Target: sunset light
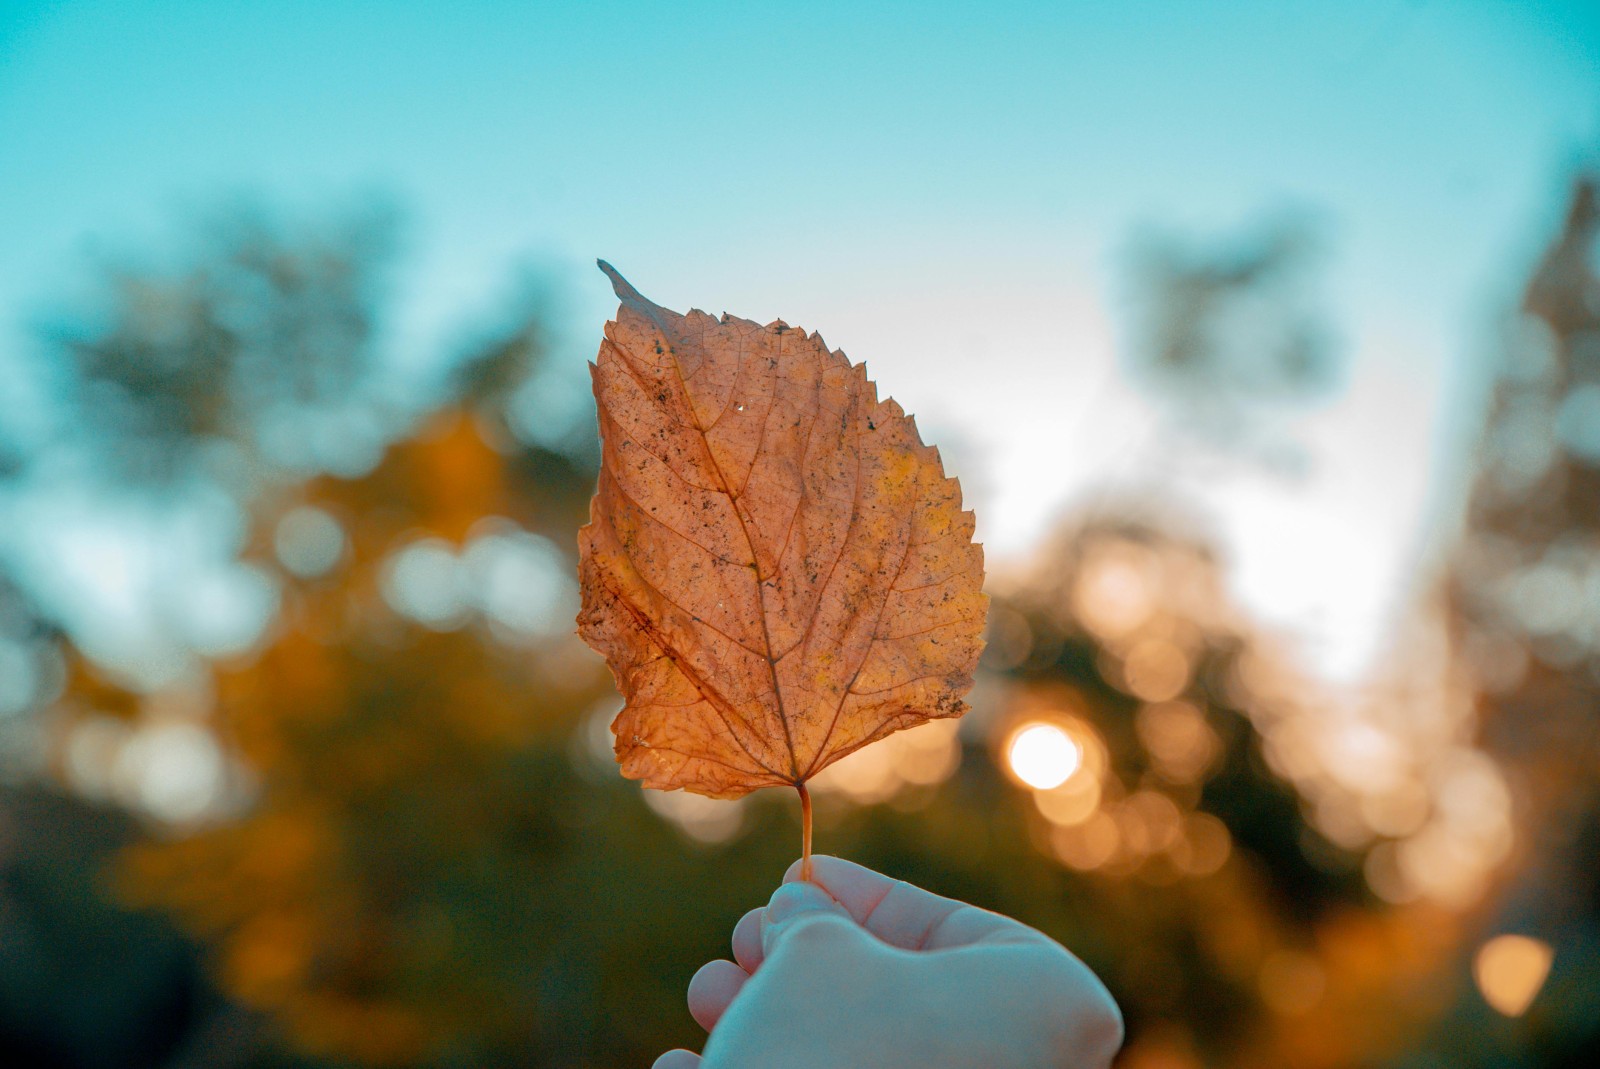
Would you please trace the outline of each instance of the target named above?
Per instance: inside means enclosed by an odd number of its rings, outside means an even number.
[[[1011,770],[1016,777],[1029,786],[1039,790],[1050,790],[1066,782],[1081,766],[1083,755],[1081,747],[1061,727],[1043,723],[1024,726],[1013,737],[1007,749],[1007,757]]]

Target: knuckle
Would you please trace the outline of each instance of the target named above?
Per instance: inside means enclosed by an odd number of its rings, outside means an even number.
[[[782,941],[782,948],[804,953],[814,953],[834,950],[843,946],[851,940],[853,926],[845,918],[831,913],[820,912],[799,917],[790,922]]]

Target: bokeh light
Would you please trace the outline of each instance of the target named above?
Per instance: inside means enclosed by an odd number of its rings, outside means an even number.
[[[737,837],[744,825],[747,799],[722,800],[712,799],[680,790],[672,791],[642,790],[641,794],[648,807],[693,841],[704,844],[722,844]]]
[[[274,546],[279,560],[292,574],[302,578],[315,578],[326,574],[338,563],[346,551],[347,543],[345,532],[336,519],[326,511],[312,506],[300,506],[290,510],[279,520],[275,534]]]
[[[1188,658],[1179,646],[1165,639],[1152,638],[1142,640],[1135,644],[1123,660],[1122,673],[1128,691],[1147,702],[1157,703],[1167,701],[1180,695],[1189,682],[1190,666]]]
[[[858,805],[868,805],[891,801],[909,788],[936,786],[950,777],[961,764],[960,721],[946,719],[933,721],[895,733],[832,764],[811,780],[811,789],[821,797],[838,796]]]
[[[1164,777],[1175,783],[1191,783],[1200,779],[1220,755],[1221,741],[1200,710],[1193,704],[1182,702],[1162,702],[1141,707],[1135,718],[1136,733],[1149,754],[1154,768]]]
[[[1503,934],[1490,939],[1479,948],[1473,959],[1473,976],[1485,1001],[1498,1012],[1509,1017],[1519,1016],[1526,1012],[1544,984],[1554,960],[1554,950],[1548,943],[1525,935]]]
[[[386,564],[382,590],[386,601],[396,611],[436,630],[453,630],[466,622],[468,608],[456,553],[449,543],[438,537],[425,537],[412,542],[395,552]]]
[[[177,722],[144,726],[124,742],[116,758],[115,775],[123,794],[152,816],[167,823],[180,824],[197,820],[210,814],[222,800],[228,783],[225,758],[212,733],[198,724]]]
[[[1023,725],[1012,736],[1005,749],[1009,770],[1023,783],[1038,790],[1049,790],[1063,784],[1081,767],[1083,755],[1081,748],[1065,730],[1054,724],[1036,723]]]
[[[1099,807],[1102,797],[1102,781],[1100,777],[1088,774],[1070,776],[1062,783],[1053,788],[1034,791],[1033,798],[1036,808],[1052,824],[1066,826],[1081,824],[1092,816]]]

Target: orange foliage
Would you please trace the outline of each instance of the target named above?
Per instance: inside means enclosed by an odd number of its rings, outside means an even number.
[[[216,666],[216,729],[254,780],[250,810],[242,819],[194,829],[186,837],[145,843],[125,854],[118,875],[124,901],[169,909],[212,947],[219,982],[228,995],[279,1020],[299,1050],[348,1064],[416,1066],[453,1041],[529,1034],[533,1011],[506,976],[526,968],[527,945],[505,951],[471,933],[502,922],[478,889],[524,882],[536,873],[547,786],[528,776],[543,754],[556,752],[577,718],[604,690],[598,661],[554,656],[577,643],[568,633],[496,642],[481,614],[469,614],[442,630],[411,619],[384,598],[384,573],[395,553],[421,532],[464,543],[475,524],[533,515],[532,496],[503,456],[485,444],[469,414],[447,408],[414,438],[394,444],[377,468],[359,479],[320,478],[262,512],[253,546],[267,561],[282,511],[309,505],[339,519],[349,541],[334,568],[311,579],[285,581],[283,611],[260,652]],[[467,953],[482,954],[478,971],[458,966]]]

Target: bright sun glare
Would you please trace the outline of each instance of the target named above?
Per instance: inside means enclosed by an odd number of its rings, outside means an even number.
[[[1033,724],[1015,733],[1008,749],[1008,758],[1011,769],[1017,778],[1035,789],[1048,790],[1062,785],[1082,764],[1082,751],[1078,743],[1059,727],[1049,724]]]

